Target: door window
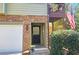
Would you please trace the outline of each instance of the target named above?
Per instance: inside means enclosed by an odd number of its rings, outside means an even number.
[[[39,27],[33,27],[33,35],[39,35]]]

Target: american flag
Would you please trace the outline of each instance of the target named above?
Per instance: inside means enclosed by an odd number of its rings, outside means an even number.
[[[70,24],[69,24],[72,30],[75,30],[76,25],[75,24],[75,20],[74,16],[76,7],[77,7],[77,3],[72,3],[71,5],[70,3],[70,8],[71,6],[70,11],[68,11],[66,15],[67,15],[68,19]]]
[[[75,26],[74,15],[70,14],[72,13],[67,13],[67,16],[70,24],[69,24],[72,30],[75,30]]]

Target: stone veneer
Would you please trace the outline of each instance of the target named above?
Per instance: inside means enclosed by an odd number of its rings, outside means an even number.
[[[46,33],[45,37],[46,41],[45,46],[48,47],[48,17],[46,16],[33,16],[31,15],[25,16],[11,15],[1,15],[0,18],[0,22],[13,22],[11,23],[16,22],[22,22],[23,26],[23,52],[30,49],[31,43],[31,23],[45,23],[45,29],[46,27],[45,31],[45,35]]]

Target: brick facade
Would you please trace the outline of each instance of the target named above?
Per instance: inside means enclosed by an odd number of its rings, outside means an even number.
[[[48,47],[48,17],[46,16],[29,16],[31,15],[27,16],[23,16],[13,15],[3,15],[1,16],[0,17],[0,22],[22,22],[23,26],[23,52],[30,49],[31,41],[31,23],[44,23],[45,25],[45,43],[46,41],[45,46]]]

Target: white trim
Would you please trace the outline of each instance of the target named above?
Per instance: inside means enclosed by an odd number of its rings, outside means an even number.
[[[7,3],[3,3],[3,14],[6,14],[7,12]]]

